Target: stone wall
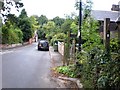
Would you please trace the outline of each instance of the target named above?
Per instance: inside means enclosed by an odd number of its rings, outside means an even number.
[[[59,42],[58,40],[58,52],[62,55],[64,56],[64,42]]]

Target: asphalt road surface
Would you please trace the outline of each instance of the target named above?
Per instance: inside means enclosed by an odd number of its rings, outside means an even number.
[[[51,61],[49,53],[49,51],[38,51],[37,48],[37,43],[32,43],[34,44],[23,47],[16,48],[8,50],[2,52],[2,88],[55,88],[59,86],[51,79],[50,74]]]

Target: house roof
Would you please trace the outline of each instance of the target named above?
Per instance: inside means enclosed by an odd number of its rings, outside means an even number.
[[[120,16],[119,16],[116,21],[118,23],[120,23]]]
[[[91,14],[93,17],[94,18],[98,20],[103,21],[105,17],[106,18],[110,18],[110,21],[117,22],[115,21],[119,18],[117,17],[120,17],[120,12],[116,11],[104,11],[96,10],[92,10]]]

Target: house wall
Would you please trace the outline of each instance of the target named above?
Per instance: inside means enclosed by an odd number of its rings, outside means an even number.
[[[118,30],[114,31],[111,31],[110,34],[110,38],[116,38],[118,35]]]
[[[118,34],[118,30],[116,29],[117,25],[115,22],[111,22],[110,25],[110,38],[114,38],[117,37]],[[104,33],[103,31],[104,27],[103,29],[104,25],[104,22],[101,22],[101,24],[99,28],[100,35],[103,40]],[[119,26],[120,26],[120,25],[119,24]]]
[[[120,30],[120,24],[119,22],[118,27]]]
[[[120,22],[118,25],[118,38],[120,42]]]

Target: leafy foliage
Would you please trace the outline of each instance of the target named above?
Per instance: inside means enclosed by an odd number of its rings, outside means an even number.
[[[106,52],[106,50],[101,42],[101,38],[98,32],[98,29],[99,25],[97,21],[92,18],[90,14],[91,10],[92,3],[91,0],[87,0],[87,4],[85,6],[83,10],[84,13],[82,27],[82,39],[86,40],[85,41],[82,45],[82,51],[80,52],[76,52],[76,57],[77,61],[75,65],[73,65],[73,67],[66,66],[62,67],[58,67],[58,69],[57,71],[66,75],[70,77],[71,75],[77,77],[75,76],[80,76],[80,79],[83,84],[84,88],[91,88],[95,90],[98,89],[98,90],[102,88],[103,89],[108,89],[106,88],[115,89],[119,89],[120,87],[120,50],[118,39],[114,38],[115,39],[111,39],[110,46],[110,53]],[[67,23],[69,22],[65,22],[62,27],[65,30],[67,30],[70,24]],[[73,30],[76,29],[75,23],[72,23],[71,26]],[[66,53],[68,53],[67,51]]]
[[[21,43],[23,42],[23,35],[22,31],[18,28],[17,28],[14,30],[18,37],[18,42]]]
[[[24,6],[22,2],[17,1],[17,2],[14,0],[4,0],[4,2],[2,2],[2,15],[5,21],[7,20],[7,18],[11,11],[11,6],[15,8],[16,8],[17,11],[20,11],[18,10]]]
[[[38,19],[38,23],[41,25],[43,25],[47,23],[48,22],[48,18],[44,15],[41,15]]]
[[[84,18],[82,29],[82,37],[84,41],[85,39],[85,43],[83,45],[83,49],[88,51],[92,49],[92,48],[97,46],[100,47],[101,45],[101,38],[97,30],[98,30],[98,22],[96,21],[92,18],[86,18],[85,20]]]
[[[20,29],[16,28],[16,30],[13,25],[8,21],[9,22],[5,22],[7,23],[3,25],[2,30],[2,43],[5,44],[11,44],[18,43],[22,42],[23,34]]]
[[[113,38],[115,39],[111,39],[110,42],[110,50],[113,52],[117,52],[119,49],[119,44],[117,43],[119,43],[117,38]]]
[[[85,9],[86,16],[85,17],[83,22],[82,31],[82,37],[86,42],[84,43],[82,49],[83,47],[84,52],[78,53],[77,58],[79,63],[77,66],[79,67],[77,68],[82,68],[77,72],[80,73],[82,82],[85,88],[91,88],[95,89],[104,88],[120,88],[120,79],[118,75],[120,74],[119,70],[117,69],[120,69],[119,65],[120,65],[119,59],[120,60],[119,54],[118,41],[116,39],[112,39],[111,42],[110,47],[111,45],[111,54],[107,53],[105,49],[101,43],[101,39],[97,31],[98,25],[96,21],[92,18],[91,17],[89,13],[90,13],[90,10],[88,10],[91,6]],[[81,64],[80,67],[79,66],[80,63]],[[87,12],[86,10],[87,9]]]
[[[76,34],[78,31],[78,27],[75,22],[72,22],[70,27],[71,29],[71,33]]]
[[[73,70],[75,70],[74,65],[69,65],[71,66],[61,66],[56,68],[56,71],[60,73],[65,74],[65,75],[73,78],[76,77],[75,71]]]
[[[31,21],[32,17],[31,20],[27,15],[27,13],[24,8],[21,12],[21,14],[19,16],[19,22],[18,26],[21,30],[23,34],[23,42],[25,42],[29,41],[29,39],[33,37],[34,29],[35,28],[34,25],[35,24],[37,23],[34,21],[33,22]],[[33,17],[33,19],[34,19],[34,18]]]
[[[50,43],[52,46],[54,42],[57,41],[62,41],[63,42],[66,37],[67,36],[63,33],[57,33],[59,34],[55,34],[50,41]]]
[[[37,22],[35,17],[31,16],[30,19],[27,15],[27,13],[24,8],[21,12],[22,13],[18,16],[20,17],[18,17],[13,14],[8,14],[6,23],[4,24],[2,30],[3,28],[2,33],[3,37],[2,39],[4,44],[20,43],[29,41],[29,39],[33,37],[35,30],[39,27],[38,22]]]
[[[45,29],[46,34],[50,34],[52,31],[53,33],[53,31],[55,27],[55,23],[52,21],[48,21],[46,25],[45,23],[43,26],[44,31]]]
[[[24,19],[22,18],[27,18],[27,16],[28,18],[27,13],[25,9],[22,9],[21,14],[20,13],[19,18]]]
[[[72,21],[73,20],[68,19],[62,24],[61,29],[63,33],[67,34],[67,32],[71,30],[70,28]]]
[[[37,30],[38,39],[45,39],[46,34],[45,34],[44,30],[40,29]]]
[[[0,45],[2,42],[2,27],[0,27]]]
[[[31,16],[29,19],[30,23],[31,23],[32,35],[33,37],[35,33],[34,32],[40,28],[40,25],[39,25],[36,17],[35,16]]]
[[[63,33],[59,33],[55,35],[52,37],[55,39],[62,39],[66,38],[66,35]]]
[[[16,14],[8,14],[7,19],[8,17],[7,21],[8,19],[11,23],[13,25],[17,27],[19,22],[19,18],[16,16],[14,15]]]
[[[23,41],[25,42],[29,40],[31,37],[32,39],[33,34],[32,27],[31,23],[28,18],[24,18],[23,20],[22,18],[19,24],[19,27],[23,33]]]
[[[64,22],[64,19],[57,16],[58,17],[53,18],[52,22],[53,21],[54,21],[56,25],[56,26],[60,26],[61,28],[61,26]]]

